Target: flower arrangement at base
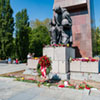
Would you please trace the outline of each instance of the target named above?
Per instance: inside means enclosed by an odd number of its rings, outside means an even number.
[[[43,47],[70,47],[70,44],[65,44],[67,45],[63,44],[49,44],[51,45],[47,45]]]
[[[46,77],[50,72],[52,70],[51,66],[51,62],[50,58],[46,56],[42,56],[39,60],[37,67],[37,71],[39,75],[40,76],[41,76],[45,78],[46,78]]]
[[[39,58],[38,57],[34,57],[34,60],[38,60]]]
[[[79,58],[71,59],[70,57],[70,61],[75,61],[88,62],[98,62],[98,59],[95,59],[91,57],[87,58],[89,57],[84,57],[86,58]]]
[[[79,89],[85,89],[90,90],[92,87],[93,89],[93,87],[89,85],[84,82],[79,85]]]
[[[69,83],[68,81],[63,81],[65,82],[57,87],[64,88],[71,88],[75,89],[77,87],[74,85]]]

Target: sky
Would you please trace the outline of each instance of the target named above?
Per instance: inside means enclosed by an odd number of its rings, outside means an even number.
[[[13,16],[15,17],[15,16],[17,12],[22,10],[22,9],[26,8],[28,12],[29,20],[35,20],[36,19],[43,20],[47,18],[52,18],[53,14],[53,11],[52,11],[54,0],[11,0],[11,7],[12,7],[14,12]],[[94,0],[94,4],[95,18],[96,26],[100,26],[100,0]]]

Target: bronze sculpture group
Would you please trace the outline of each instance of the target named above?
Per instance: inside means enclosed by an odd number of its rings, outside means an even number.
[[[71,29],[72,25],[72,20],[69,13],[66,8],[61,8],[60,6],[56,6],[54,9],[54,14],[53,18],[50,23],[51,27],[50,29],[51,37],[51,44],[70,44],[71,46],[72,42],[72,33]]]

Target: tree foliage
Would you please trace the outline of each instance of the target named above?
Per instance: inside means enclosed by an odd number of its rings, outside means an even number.
[[[13,13],[13,11],[10,5],[10,0],[0,0],[0,58],[4,59],[5,58],[12,55],[13,42],[12,44],[13,40],[13,36],[12,38],[13,35],[14,27],[14,19],[12,15]]]
[[[38,19],[37,19],[34,21],[30,21],[30,25],[32,29],[37,28],[39,26],[46,26],[49,30],[50,26],[49,24],[50,20],[51,19],[46,18],[45,20],[41,21]]]
[[[23,11],[17,13],[16,16],[16,50],[18,58],[23,61],[24,60],[26,59],[29,49],[29,35],[31,31],[30,27],[29,26],[29,19],[27,14],[27,10],[25,9],[21,10]]]
[[[46,26],[40,26],[42,25],[38,26],[32,30],[32,34],[30,34],[30,45],[29,46],[31,54],[33,52],[36,54],[34,55],[39,57],[42,56],[42,50],[44,45],[50,44],[50,39],[49,32]]]
[[[93,56],[100,55],[100,28],[98,27],[97,26],[96,30],[92,30],[93,34]]]

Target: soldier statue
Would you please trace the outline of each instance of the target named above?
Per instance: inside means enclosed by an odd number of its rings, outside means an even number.
[[[69,13],[68,13],[67,9],[63,8],[62,8],[59,6],[55,6],[54,10],[54,14],[53,19],[52,18],[50,22],[51,28],[50,27],[51,39],[51,44],[70,44],[71,46],[72,42],[72,33],[71,29],[72,25],[72,20]]]

